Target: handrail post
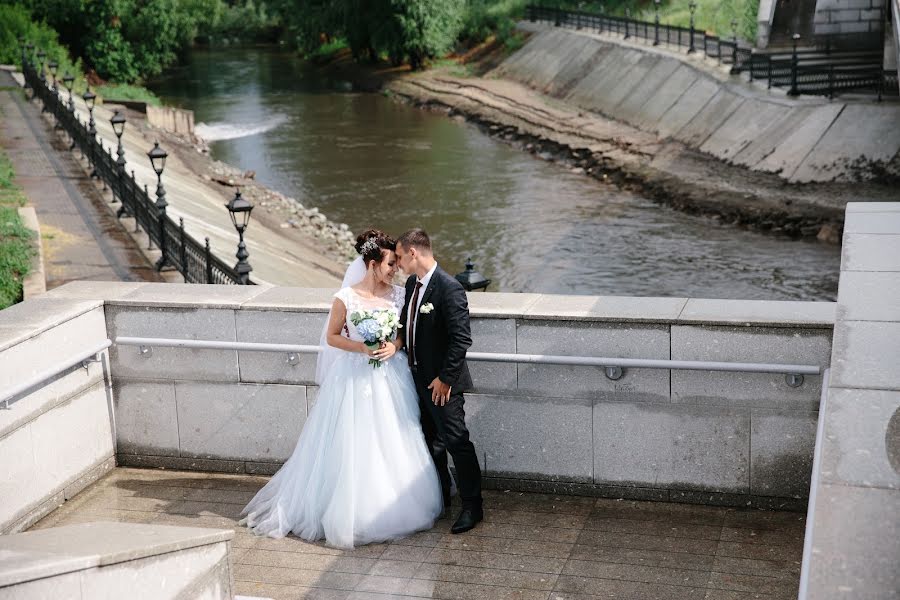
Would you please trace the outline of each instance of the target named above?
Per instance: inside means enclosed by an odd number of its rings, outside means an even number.
[[[801,35],[794,33],[792,36],[792,41],[793,43],[792,48],[791,71],[791,86],[788,92],[789,95],[794,96],[799,95],[797,84],[798,56],[797,51],[797,43]],[[771,88],[771,81],[770,86]]]
[[[186,245],[184,223],[183,217],[179,217],[180,254],[183,278],[185,283],[190,283],[188,280],[188,273],[186,255]]]
[[[210,241],[209,237],[205,237],[205,261],[206,279],[206,283],[209,284],[213,283],[212,276],[212,257],[210,245]]]

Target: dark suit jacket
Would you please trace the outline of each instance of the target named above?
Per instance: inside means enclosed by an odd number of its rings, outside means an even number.
[[[437,376],[443,382],[451,386],[453,393],[469,391],[474,387],[465,359],[466,352],[472,343],[466,292],[458,281],[437,266],[426,288],[420,291],[422,306],[430,302],[435,308],[428,314],[418,313],[415,319],[415,348],[419,378],[428,384]],[[407,320],[409,305],[412,301],[417,278],[414,274],[406,281],[406,300],[401,318],[402,335],[406,335]]]

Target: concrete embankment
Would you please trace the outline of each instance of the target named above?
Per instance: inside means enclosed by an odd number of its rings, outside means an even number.
[[[138,112],[126,111],[128,120],[122,140],[126,161],[126,171],[134,176],[138,183],[145,186],[153,199],[157,180],[146,154],[156,139],[169,153],[162,178],[168,202],[167,213],[177,221],[183,218],[186,232],[202,243],[208,236],[213,253],[227,262],[233,262],[237,246],[237,235],[224,205],[238,188],[257,205],[246,238],[253,270],[250,278],[258,283],[312,287],[332,287],[339,285],[348,257],[352,253],[351,234],[345,227],[331,222],[315,208],[308,208],[242,175],[238,169],[219,163],[200,153],[188,139],[151,127]],[[114,109],[125,109],[111,104],[96,107],[93,114],[99,140],[114,154],[116,146],[116,138],[109,121]],[[83,124],[88,121],[88,111],[82,99],[75,97],[75,110]],[[146,235],[133,235],[136,247],[147,248]],[[126,217],[121,220],[127,231],[135,229],[132,219]],[[24,81],[19,73],[14,77],[20,86]],[[156,250],[147,253],[155,261]]]
[[[632,187],[649,197],[687,211],[719,216],[729,222],[838,242],[845,203],[855,200],[880,201],[897,199],[896,181],[900,174],[900,105],[870,101],[840,102],[817,98],[792,99],[728,75],[727,70],[695,55],[690,58],[670,50],[634,45],[609,37],[566,30],[549,29],[525,23],[534,33],[524,47],[482,78],[458,78],[438,70],[393,81],[389,89],[412,102],[461,114],[496,136],[544,158],[555,160],[599,178]],[[877,177],[881,181],[850,182]]]

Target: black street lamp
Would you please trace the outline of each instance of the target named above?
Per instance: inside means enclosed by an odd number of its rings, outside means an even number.
[[[797,85],[798,56],[797,51],[797,47],[798,41],[801,36],[797,33],[792,34],[792,48],[791,71],[791,86],[787,94],[794,96],[799,95],[799,91]]]
[[[52,78],[52,88],[55,94],[59,95],[58,84],[56,77],[57,70],[59,65],[57,61],[51,60],[48,64],[48,68],[50,71]]]
[[[732,19],[730,24],[731,24],[733,43],[732,60],[732,64],[731,73],[735,73],[738,72],[737,61],[737,50],[738,46],[737,35],[737,29],[738,23],[737,19]]]
[[[24,35],[18,36],[18,41],[21,49],[22,61],[24,65],[26,58],[26,41]]]
[[[122,143],[122,137],[127,118],[118,110],[116,110],[110,120],[114,132],[117,137],[117,157],[116,161],[117,169],[117,178],[116,193],[113,194],[113,204],[115,201],[115,197],[118,195],[120,201],[122,201],[122,205],[117,212],[117,217],[119,218],[128,211],[126,211],[122,193],[122,178],[125,173],[125,154]]]
[[[229,211],[232,222],[239,235],[239,242],[236,256],[238,260],[234,268],[239,278],[239,283],[243,285],[249,285],[249,273],[253,270],[247,259],[249,256],[243,236],[244,232],[249,224],[251,213],[254,207],[250,202],[242,198],[240,190],[237,190],[235,195],[230,202],[225,205]]]
[[[654,0],[655,9],[654,28],[654,39],[653,46],[659,45],[659,29],[660,21],[659,12],[660,4],[661,0]]]
[[[694,41],[695,27],[694,18],[694,14],[697,6],[695,2],[692,0],[689,4],[690,16],[690,20],[689,31],[690,39],[689,48],[687,52],[688,54],[696,52]]]
[[[168,154],[160,147],[157,140],[152,149],[147,153],[153,169],[156,173],[158,177],[158,182],[156,192],[156,200],[155,205],[157,209],[158,231],[158,244],[161,255],[155,266],[159,272],[168,261],[166,254],[165,226],[166,208],[168,204],[166,200],[166,193],[161,180],[161,176],[163,172]]]
[[[43,49],[39,49],[36,55],[39,62],[39,74],[42,81],[46,81],[44,69],[44,62],[46,57],[46,53]]]
[[[630,9],[626,7],[625,10],[625,30],[624,39],[630,39],[630,31],[629,24],[630,18],[631,12],[630,14]]]
[[[93,112],[96,99],[96,95],[88,88],[82,97],[89,111],[89,115],[88,132],[92,139],[95,139],[96,133],[96,124],[93,117]]]
[[[74,81],[75,77],[68,72],[66,72],[62,79],[69,96],[68,105],[69,110],[74,113],[75,107],[72,91]]]
[[[465,267],[465,271],[454,276],[463,286],[467,291],[471,291],[479,289],[486,290],[491,281],[473,269],[474,265],[469,257],[466,262]]]

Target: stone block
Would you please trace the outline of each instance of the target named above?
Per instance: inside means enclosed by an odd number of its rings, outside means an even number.
[[[797,181],[830,180],[836,177],[847,176],[858,171],[856,166],[863,164],[869,171],[873,165],[890,163],[900,150],[900,127],[895,126],[900,120],[900,106],[888,104],[873,106],[854,103],[846,105],[828,129],[815,139],[809,152],[797,169],[790,177]],[[869,26],[867,22],[842,24],[841,33],[856,31],[867,32]],[[879,140],[876,145],[871,142],[875,139]]]
[[[42,297],[47,298],[59,298],[77,300],[115,300],[133,292],[147,283],[145,282],[128,282],[83,280],[85,281],[73,281],[46,292]]]
[[[842,25],[847,22],[858,22],[860,19],[860,10],[856,9],[846,9],[842,10],[832,10],[829,14],[831,23],[841,23]]]
[[[808,598],[838,598],[850,594],[856,600],[895,600],[900,588],[900,571],[897,567],[897,558],[900,554],[900,495],[896,490],[851,487],[843,485],[819,484],[813,525]]]
[[[677,320],[678,324],[724,324],[783,327],[788,325],[803,328],[819,328],[832,327],[834,323],[836,304],[832,302],[768,301],[721,299],[688,299]]]
[[[726,160],[731,159],[752,143],[758,139],[759,132],[778,119],[785,111],[785,107],[768,101],[751,98],[747,98],[741,107],[723,121],[700,147],[701,151]]]
[[[497,318],[522,316],[542,296],[538,294],[526,293],[470,292],[467,294],[470,313],[473,319],[480,318]]]
[[[900,298],[900,272],[843,271],[840,276],[840,282],[838,298],[838,315],[842,320],[863,321],[891,321],[900,322],[900,302],[896,299]]]
[[[647,71],[640,79],[638,83],[615,108],[615,115],[618,120],[624,121],[635,126],[639,126],[643,119],[643,105],[655,94],[662,90],[673,74],[681,66],[680,62],[670,58],[656,56]]]
[[[106,310],[107,331],[114,342],[117,336],[224,341],[236,341],[235,318],[234,311],[229,309],[179,308],[107,305]],[[112,374],[116,377],[147,379],[223,381],[237,381],[239,377],[237,352],[232,350],[217,350],[155,347],[149,357],[141,355],[137,346],[114,346],[110,350]]]
[[[883,212],[865,212],[847,211],[845,217],[844,229],[843,230],[845,234],[897,234],[900,230],[900,212],[886,210]]]
[[[735,164],[752,167],[772,153],[791,133],[797,127],[808,117],[810,113],[816,110],[816,106],[779,106],[779,112],[771,121],[756,132],[751,143],[737,153],[732,156],[732,160]]]
[[[642,358],[669,359],[669,328],[665,325],[582,322],[523,321],[519,323],[517,334],[517,349],[520,354],[559,355],[616,358]],[[525,395],[540,397],[570,397],[625,401],[668,402],[670,385],[668,370],[638,369],[626,369],[623,377],[615,382],[607,378],[602,367],[520,364],[518,368],[518,390]]]
[[[828,366],[831,354],[831,331],[826,329],[805,329],[749,327],[689,326],[672,326],[672,360],[817,365],[823,368]],[[777,408],[808,411],[817,409],[821,391],[821,376],[806,375],[803,385],[797,388],[788,387],[782,374],[677,370],[672,372],[672,401],[679,403]]]
[[[306,389],[302,386],[241,384],[215,384],[180,382],[176,384],[178,427],[181,456],[208,459],[282,462],[288,458],[295,447],[307,415]]]
[[[842,273],[848,271],[881,271],[900,272],[900,235],[845,234],[843,242],[841,266]]]
[[[514,397],[467,394],[466,401],[467,424],[486,473],[493,476],[585,482],[591,482],[592,476],[591,403],[587,400],[551,399],[518,396]]]
[[[821,469],[821,481],[836,484],[886,488],[900,490],[900,392],[893,391],[869,390],[832,389],[829,393]]]
[[[194,308],[214,309],[219,308],[238,308],[245,302],[266,292],[271,287],[267,285],[254,285],[250,286],[234,285],[167,283],[147,283],[113,301],[113,305],[148,307],[164,307],[181,309]]]
[[[41,373],[57,367],[61,364],[83,353],[87,347],[104,341],[107,337],[102,308],[89,308],[88,310],[45,328],[39,325],[30,331],[28,335],[22,335],[17,342],[0,349],[0,389],[7,389]],[[49,393],[40,389],[34,389],[30,394],[43,399],[47,398]],[[9,309],[5,309],[0,314],[6,313]]]
[[[660,61],[660,57],[650,54],[640,53],[641,55],[635,63],[623,73],[616,86],[612,87],[606,97],[607,114],[614,115],[621,119],[619,106],[629,103],[631,94],[638,93],[637,89],[647,80],[649,75]],[[646,99],[646,95],[637,95],[641,102]]]
[[[553,321],[558,320],[565,321],[576,320],[582,322],[596,321],[638,323],[660,323],[675,322],[687,302],[686,298],[607,296],[581,296],[544,294],[528,308],[524,315],[526,319],[532,320]]]
[[[34,458],[37,469],[32,476],[46,493],[54,492],[93,467],[98,463],[114,454],[115,444],[113,428],[112,402],[103,383],[99,383],[93,388],[45,413],[31,424],[31,433]]]
[[[34,336],[39,333],[67,322],[85,313],[100,309],[102,315],[102,302],[93,300],[76,300],[65,298],[38,297],[16,304],[0,311],[0,329],[20,331],[24,330],[25,336],[21,338],[15,338],[4,336],[0,350]]]
[[[734,114],[739,111],[746,100],[742,96],[729,92],[722,88],[685,126],[673,134],[674,138],[693,147],[701,147]]]
[[[247,342],[310,345],[318,346],[327,315],[323,313],[291,312],[264,310],[240,310],[235,313],[237,341]],[[241,381],[245,382],[306,384],[314,382],[318,354],[298,354],[298,364],[290,365],[287,359],[287,354],[268,352],[248,352],[242,351],[238,353]]]
[[[880,23],[882,19],[882,13],[880,9],[876,9],[872,10],[860,10],[860,20],[865,21],[876,21]]]
[[[897,358],[900,354],[900,323],[848,321],[840,321],[835,325],[834,340],[834,364],[832,368],[830,385],[834,387],[900,390],[900,371],[897,367]]]
[[[871,21],[862,21],[858,22],[840,22],[840,33],[845,34],[866,33],[872,31],[873,29]]]
[[[594,460],[594,482],[600,484],[617,484],[648,487],[664,487],[692,491],[713,491],[745,494],[749,492],[750,452],[750,411],[746,409],[612,402],[594,403],[593,418]]]
[[[816,35],[832,35],[841,33],[842,27],[841,23],[824,23],[820,24],[815,24],[815,31]]]
[[[677,102],[681,99],[683,94],[696,82],[699,75],[694,69],[685,65],[679,65],[671,74],[647,99],[640,107],[640,115],[636,120],[636,125],[646,131],[660,131],[662,118],[665,113]]]
[[[274,287],[266,290],[241,304],[242,309],[256,310],[260,309],[269,310],[280,310],[292,312],[310,312],[327,313],[332,305],[333,301],[333,296],[337,289],[330,288]]]
[[[755,496],[773,496],[797,498],[807,498],[809,493],[817,424],[818,413],[752,409],[751,413],[750,466],[750,493]]]
[[[0,460],[0,532],[4,532],[22,515],[31,507],[39,503],[43,495],[33,475],[40,470],[35,461],[31,433],[31,422],[0,438],[0,454],[5,457],[15,457],[15,460]]]
[[[117,454],[146,454],[164,456],[179,456],[178,418],[176,409],[175,386],[174,382],[134,380],[116,378],[114,385],[114,396]]]
[[[718,83],[700,75],[694,82],[662,116],[659,120],[658,135],[662,138],[673,136],[694,118],[711,100],[721,88]]]
[[[473,352],[508,353],[516,354],[516,319],[490,319],[480,318],[471,320],[471,325],[473,344],[468,351]],[[482,393],[514,394],[517,390],[517,365],[513,363],[504,363],[468,360],[468,364],[473,380],[476,391]]]
[[[818,142],[844,108],[844,104],[835,103],[818,106],[807,115],[802,122],[796,125],[790,133],[778,146],[755,165],[753,169],[767,172],[780,173],[785,177],[793,175],[797,168]]]

